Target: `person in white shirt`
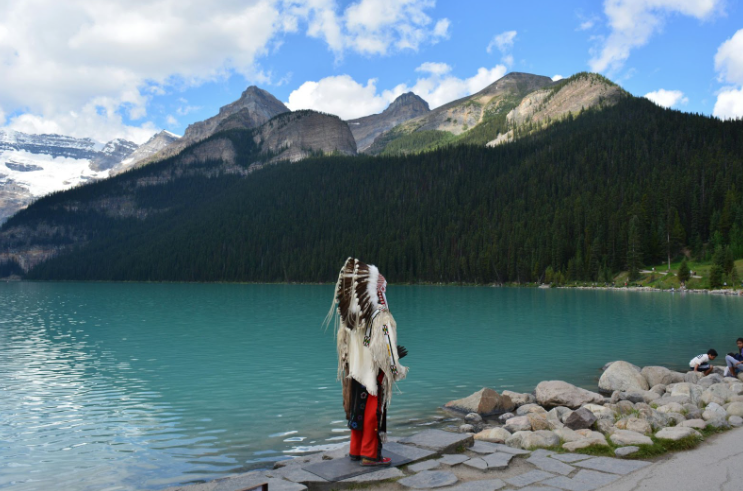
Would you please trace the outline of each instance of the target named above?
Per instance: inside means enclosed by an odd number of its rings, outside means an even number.
[[[705,376],[710,374],[714,368],[710,365],[710,361],[714,360],[718,355],[715,349],[710,349],[706,354],[702,354],[698,355],[692,359],[689,363],[690,371],[698,372],[702,372]]]

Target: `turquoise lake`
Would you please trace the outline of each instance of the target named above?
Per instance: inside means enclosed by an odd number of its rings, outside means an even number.
[[[87,283],[19,283],[0,283],[0,488],[19,490],[118,490],[155,489],[215,478],[261,466],[289,455],[324,448],[347,440],[336,368],[334,334],[321,328],[332,298],[333,286],[273,285]],[[530,392],[540,380],[561,379],[594,390],[601,365],[619,358],[641,365],[657,364],[682,369],[691,357],[713,347],[722,353],[734,350],[736,337],[743,336],[743,299],[708,295],[473,287],[417,287],[392,285],[386,294],[398,324],[399,341],[411,352],[403,361],[411,370],[392,398],[389,427],[392,436],[418,431],[440,414],[437,406],[485,387]]]

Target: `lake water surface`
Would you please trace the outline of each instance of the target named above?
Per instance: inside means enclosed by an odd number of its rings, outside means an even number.
[[[263,465],[288,455],[322,448],[347,440],[336,368],[334,335],[320,326],[332,300],[333,286],[276,285],[62,283],[0,283],[0,488],[19,490],[65,489],[96,490],[154,489],[215,478]],[[389,286],[388,299],[398,323],[399,341],[411,352],[404,362],[411,367],[409,378],[398,385],[390,410],[390,434],[397,435],[418,431],[437,414],[437,407],[449,400],[465,396],[485,386],[500,390],[531,391],[540,380],[562,379],[594,390],[601,365],[618,358],[641,365],[660,364],[681,369],[691,357],[713,347],[722,352],[733,351],[735,338],[743,335],[743,299],[708,295],[496,288]]]

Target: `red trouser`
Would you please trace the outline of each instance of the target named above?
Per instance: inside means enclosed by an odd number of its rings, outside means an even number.
[[[377,396],[368,395],[364,414],[363,430],[351,430],[350,450],[349,454],[355,456],[360,456],[365,458],[377,460],[379,457],[379,436],[377,412],[379,402]]]

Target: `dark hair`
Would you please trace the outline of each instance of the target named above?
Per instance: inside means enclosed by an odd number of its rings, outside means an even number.
[[[710,356],[712,356],[717,357],[718,355],[717,351],[713,349],[711,349],[706,353]]]
[[[739,338],[735,341],[738,342],[743,342],[743,338]]]

